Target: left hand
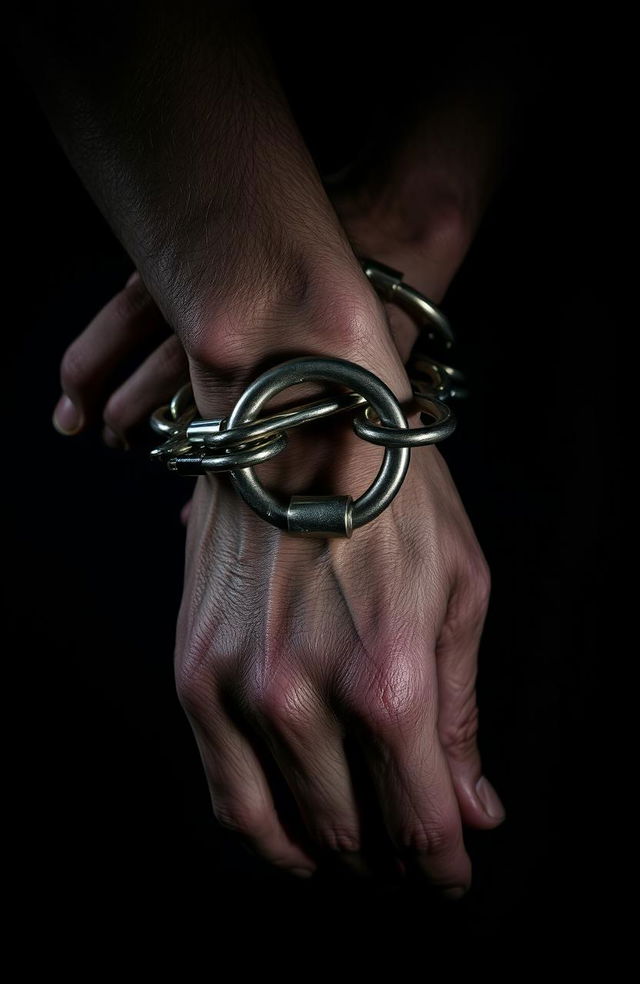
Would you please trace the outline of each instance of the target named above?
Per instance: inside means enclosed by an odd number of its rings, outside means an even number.
[[[439,302],[465,256],[493,188],[499,166],[500,127],[504,125],[506,92],[485,92],[480,85],[472,93],[456,91],[416,118],[391,149],[386,142],[370,149],[338,179],[326,178],[325,189],[354,250],[360,255],[369,256],[403,272],[405,282]],[[102,420],[104,441],[111,447],[129,447],[150,439],[149,416],[159,406],[167,402],[190,375],[187,356],[136,272],[67,349],[60,365],[63,394],[54,414],[54,424],[62,434],[75,434]],[[419,332],[412,318],[395,305],[384,302],[390,331],[404,364]],[[156,338],[158,346],[128,379],[114,387],[111,381],[118,366]]]
[[[58,431],[67,436],[74,435],[101,421],[103,425],[102,437],[108,446],[125,449],[150,439],[149,416],[159,406],[168,402],[179,387],[189,379],[188,359],[179,340],[166,323],[138,274],[134,272],[122,290],[114,295],[64,353],[61,366],[61,381],[63,393],[54,411],[53,423]],[[158,345],[128,378],[114,386],[114,376],[121,365],[154,342]]]

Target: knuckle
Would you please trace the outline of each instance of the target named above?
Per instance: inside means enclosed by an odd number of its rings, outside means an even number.
[[[379,694],[376,699],[370,701],[363,706],[362,715],[365,722],[371,730],[380,735],[389,737],[396,733],[417,722],[419,712],[417,702],[410,701],[405,698],[399,699],[395,696],[391,697],[386,694]]]
[[[432,855],[445,855],[453,852],[457,847],[460,840],[459,827],[453,819],[440,818],[431,820],[415,820],[410,824],[401,829],[397,835],[398,846],[403,850]]]
[[[246,703],[249,709],[258,717],[268,721],[272,721],[279,720],[283,711],[284,702],[280,693],[271,686],[267,687],[257,686],[249,686],[246,691]]]
[[[424,717],[433,701],[433,697],[427,687],[425,670],[420,661],[405,657],[392,655],[388,662],[369,680],[367,685],[355,696],[355,707],[358,714],[367,726],[376,733],[388,736],[393,733],[417,726]]]
[[[361,843],[358,831],[347,825],[332,824],[319,827],[316,832],[316,839],[322,848],[332,852],[339,852],[354,853],[360,851]]]
[[[182,605],[179,616],[173,655],[174,677],[175,687],[183,709],[199,718],[209,717],[212,707],[216,704],[224,684],[225,674],[236,662],[236,648],[226,646],[218,629],[206,620],[201,624],[185,627],[188,608]]]
[[[211,688],[210,681],[201,670],[195,670],[186,665],[177,664],[175,675],[176,691],[182,709],[189,715],[198,719],[203,719],[210,704],[210,692]]]
[[[235,834],[252,841],[259,841],[265,838],[268,827],[265,815],[254,806],[234,800],[235,801],[218,801],[213,804],[213,812],[217,821],[227,832]]]
[[[271,729],[286,733],[291,737],[303,737],[308,727],[309,715],[302,702],[302,696],[306,688],[297,686],[293,680],[281,676],[273,679],[265,686],[253,689],[249,694],[248,703],[254,714]]]

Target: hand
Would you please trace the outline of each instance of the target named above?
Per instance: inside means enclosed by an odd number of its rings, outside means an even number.
[[[352,247],[359,255],[371,256],[404,273],[404,281],[439,302],[465,256],[498,176],[500,156],[495,154],[508,113],[509,90],[483,87],[477,80],[470,91],[453,88],[407,121],[398,120],[399,131],[394,142],[387,132],[377,145],[374,141],[339,177],[327,176],[324,181],[326,191]],[[63,435],[77,433],[103,418],[105,442],[113,447],[127,447],[149,442],[149,414],[168,400],[188,378],[188,361],[183,349],[136,271],[125,286],[103,309],[66,351],[61,368],[63,395],[54,415],[54,424]],[[396,305],[383,302],[389,327],[402,361],[406,362],[418,332],[414,321]],[[130,359],[154,337],[163,341],[130,378],[113,387],[112,381],[119,365]]]
[[[413,869],[456,898],[470,885],[471,865],[463,843],[462,823],[490,829],[504,817],[498,798],[483,775],[477,745],[476,656],[489,596],[489,571],[444,461],[435,447],[415,452],[401,492],[377,521],[355,532],[351,541],[294,540],[254,515],[221,475],[199,478],[189,518],[184,589],[176,643],[177,691],[197,738],[217,819],[271,863],[297,873],[310,872],[328,851],[360,867],[372,860],[364,848],[374,819],[361,809],[362,788],[347,759],[344,739],[354,739],[362,749],[393,851]],[[264,484],[285,493],[315,489],[361,495],[378,468],[381,449],[365,445],[338,422],[329,434],[293,432],[289,449],[260,469]],[[264,758],[276,763],[296,799],[301,823],[293,833],[282,823]],[[396,393],[403,388],[400,375],[387,380]],[[342,355],[359,361],[356,347]],[[297,477],[304,462],[307,481]]]
[[[289,869],[311,870],[319,856],[319,844],[347,854],[352,865],[361,834],[357,811],[358,789],[341,748],[342,736],[357,734],[367,757],[388,828],[398,847],[413,847],[417,867],[437,884],[467,886],[471,875],[460,826],[493,827],[504,813],[497,797],[483,775],[477,747],[476,656],[489,594],[489,572],[446,466],[436,447],[415,452],[401,493],[382,517],[347,543],[334,543],[328,548],[284,537],[250,512],[220,476],[199,481],[190,522],[185,588],[176,649],[179,692],[197,738],[211,787],[215,816],[238,832],[266,858]],[[337,428],[328,444],[320,428],[316,440],[298,431],[286,453],[261,471],[272,470],[266,485],[301,492],[297,477],[302,458],[309,469],[309,447],[317,448],[306,480],[311,488],[319,470],[335,491],[363,491],[378,464],[380,451],[350,437],[343,450],[336,450]],[[301,841],[292,841],[277,818],[267,779],[253,748],[257,736],[269,747],[297,795],[302,816],[311,820]],[[432,243],[446,243],[452,256],[455,226],[447,215],[447,228],[432,228]],[[243,690],[246,679],[263,678],[268,668],[273,684],[266,694]],[[271,624],[279,648],[266,651],[258,636],[262,625]],[[399,576],[371,584],[362,571],[395,570]],[[293,706],[304,716],[304,726],[284,720]],[[269,606],[268,591],[275,582],[279,587],[277,608]],[[233,542],[249,544],[243,557],[234,559]],[[311,754],[300,748],[295,735],[308,735]],[[197,597],[199,616],[193,619],[190,609]],[[236,708],[236,717],[224,711],[230,701]],[[158,393],[152,400],[153,407],[167,397]],[[464,242],[457,242],[457,256],[464,253]],[[482,797],[496,816],[485,813]],[[238,572],[257,572],[248,579]],[[250,623],[241,613],[253,612]],[[399,266],[388,253],[386,261]]]
[[[189,379],[188,360],[181,343],[165,322],[155,302],[149,294],[136,270],[124,286],[98,313],[88,326],[67,349],[61,363],[61,382],[63,393],[54,410],[53,424],[60,433],[67,436],[75,435],[102,421],[102,436],[108,446],[124,449],[150,443],[149,417],[154,410],[170,400],[179,387]],[[136,370],[122,380],[122,368],[155,343],[156,348],[146,355]]]
[[[199,479],[190,523],[185,587],[179,620],[176,660],[179,693],[197,734],[218,818],[245,835],[266,858],[289,869],[313,866],[319,844],[335,850],[358,847],[363,833],[357,813],[358,783],[353,783],[340,738],[346,730],[361,742],[395,849],[413,849],[418,869],[442,887],[469,886],[470,866],[461,837],[462,823],[492,827],[479,797],[492,792],[482,775],[475,737],[475,653],[488,597],[487,567],[438,451],[430,448],[386,513],[347,542],[294,541],[264,523],[217,477]],[[88,184],[98,181],[97,191],[158,305],[185,343],[198,406],[203,414],[224,413],[262,359],[278,360],[296,351],[331,352],[370,367],[402,398],[411,392],[383,308],[354,261],[346,234],[325,207],[300,143],[286,141],[285,169],[269,172],[270,185],[237,185],[237,159],[218,158],[218,170],[201,169],[195,193],[188,199],[189,221],[180,221],[175,201],[143,197],[177,146],[186,121],[176,116],[169,144],[160,129],[155,155],[130,165],[131,147],[117,137],[117,154],[143,211],[133,215],[125,195],[114,195],[80,140],[76,154]],[[370,481],[366,467],[379,464],[379,449],[367,447],[335,424],[309,448],[298,433],[285,453],[261,468],[281,491],[321,486],[358,495]],[[275,809],[259,748],[279,764],[297,799],[307,838],[287,836]],[[416,578],[405,599],[394,584],[367,583],[367,572],[407,571]],[[211,184],[224,189],[223,174],[229,175],[230,209],[211,209]],[[306,221],[286,229],[273,224],[274,216],[291,215],[291,204]],[[444,214],[467,216],[455,193]],[[238,232],[249,223],[261,236],[245,240]],[[279,131],[264,130],[260,123],[260,147]],[[273,272],[286,274],[273,291]],[[353,222],[361,221],[367,210],[355,209]],[[257,270],[262,276],[256,285],[247,274]],[[191,105],[181,96],[177,112]],[[255,154],[255,139],[242,150]],[[291,185],[292,167],[301,181]],[[318,739],[308,749],[305,735]]]

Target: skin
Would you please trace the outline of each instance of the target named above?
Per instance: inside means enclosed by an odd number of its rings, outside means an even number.
[[[490,571],[443,458],[434,446],[416,452],[401,491],[381,516],[346,540],[296,539],[265,523],[244,504],[223,475],[198,478],[188,521],[184,590],[176,633],[176,688],[198,743],[217,819],[270,863],[297,874],[310,874],[328,854],[359,871],[369,870],[371,853],[363,849],[373,817],[362,807],[363,779],[346,754],[346,739],[360,747],[388,843],[383,851],[454,899],[471,886],[471,866],[463,839],[463,824],[488,830],[504,820],[504,808],[483,772],[477,744],[477,654],[490,594]],[[67,400],[56,411],[57,427],[75,434],[101,415],[112,433],[124,440],[189,372],[201,415],[225,415],[257,372],[296,354],[332,354],[370,368],[404,401],[412,395],[404,364],[417,333],[409,318],[377,297],[354,256],[354,249],[404,271],[406,281],[440,302],[472,240],[499,173],[499,137],[508,114],[508,98],[491,86],[475,101],[455,90],[429,104],[383,151],[373,146],[344,179],[322,182],[270,72],[258,38],[243,24],[230,32],[226,49],[252,78],[250,105],[244,98],[245,86],[227,86],[221,99],[252,122],[247,161],[262,150],[267,168],[238,168],[238,129],[233,162],[225,158],[219,119],[212,111],[200,138],[212,153],[199,155],[187,200],[173,190],[166,200],[148,193],[189,130],[190,86],[173,103],[175,87],[168,86],[160,126],[150,155],[121,135],[134,124],[118,91],[94,82],[80,91],[99,138],[88,156],[84,130],[75,130],[67,113],[49,104],[50,115],[71,158],[140,271],[64,354],[61,377]],[[381,453],[336,419],[292,433],[287,451],[259,468],[261,480],[282,495],[312,491],[360,496],[377,472]],[[110,393],[110,374],[133,347],[156,339],[160,345],[123,386]],[[300,824],[292,831],[283,824],[269,774],[272,765],[283,775],[298,807]],[[44,69],[77,98],[83,74],[66,60],[62,70]],[[322,390],[310,383],[283,393],[269,408]],[[190,63],[203,72],[212,64],[194,41]],[[270,129],[254,108],[268,94]],[[249,49],[261,52],[258,61],[243,58]],[[105,166],[120,184],[104,179]]]

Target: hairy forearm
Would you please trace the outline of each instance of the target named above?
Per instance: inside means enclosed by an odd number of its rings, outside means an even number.
[[[58,5],[55,18],[34,11],[20,24],[21,60],[35,84],[45,110],[69,158],[132,259],[170,324],[180,333],[188,350],[200,356],[209,345],[233,362],[233,328],[258,331],[284,313],[319,312],[339,321],[354,287],[366,293],[367,285],[289,110],[268,51],[255,24],[250,5],[199,2],[149,3],[139,0],[121,9],[115,4],[86,8],[76,4]],[[215,339],[214,324],[224,324]]]

